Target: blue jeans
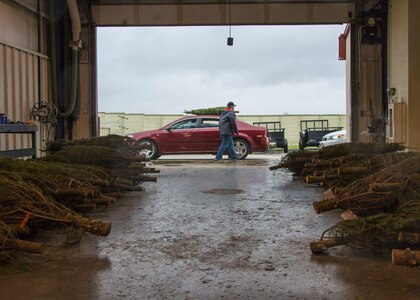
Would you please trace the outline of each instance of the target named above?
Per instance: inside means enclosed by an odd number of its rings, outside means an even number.
[[[227,147],[229,156],[230,159],[236,160],[236,150],[233,141],[233,137],[230,135],[222,135],[221,138],[221,143],[219,147],[218,151],[215,158],[218,159],[222,159],[222,156],[226,149]]]

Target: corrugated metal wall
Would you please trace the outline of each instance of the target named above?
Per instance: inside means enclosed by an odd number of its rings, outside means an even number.
[[[383,118],[382,110],[381,87],[382,89],[381,80],[381,50],[378,44],[372,45],[363,45],[361,53],[359,57],[359,69],[361,86],[359,90],[359,98],[360,103],[358,107],[359,127],[359,142],[371,142],[375,140],[364,133],[373,120]]]
[[[51,90],[49,84],[49,62],[48,57],[31,51],[16,47],[0,42],[0,113],[4,113],[10,120],[27,122],[31,120],[30,112],[33,106],[38,100],[47,101],[51,98]],[[31,146],[30,136],[25,134],[0,134],[0,150],[9,150],[26,148]],[[38,151],[37,156],[40,156],[41,143],[44,138],[45,132],[44,128],[39,128],[37,136],[37,146]],[[38,64],[41,70],[38,73]],[[39,125],[36,121],[35,124]]]

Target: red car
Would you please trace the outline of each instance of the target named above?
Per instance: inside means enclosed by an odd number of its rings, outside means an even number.
[[[220,143],[220,138],[218,124],[219,120],[219,116],[211,115],[201,115],[199,116],[190,116],[179,119],[168,124],[159,129],[134,133],[128,136],[140,142],[146,148],[141,151],[147,158],[156,159],[162,155],[169,154],[216,154]],[[269,140],[267,136],[266,128],[251,125],[247,123],[237,120],[237,124],[239,135],[234,134],[233,136],[238,155],[238,159],[242,159],[246,158],[248,154],[255,152],[268,152]]]

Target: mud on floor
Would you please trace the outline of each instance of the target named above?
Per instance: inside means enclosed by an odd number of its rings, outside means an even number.
[[[181,160],[158,160],[158,183],[144,183],[145,191],[128,193],[115,204],[95,213],[95,217],[112,222],[111,234],[105,238],[85,234],[79,245],[64,245],[65,234],[42,233],[36,238],[47,242],[47,250],[44,255],[21,256],[19,267],[14,269],[2,269],[0,276],[0,299],[356,299],[420,299],[420,269],[392,265],[386,253],[375,253],[343,247],[332,248],[327,255],[312,256],[308,243],[319,238],[323,231],[339,221],[339,213],[335,211],[316,216],[311,203],[321,198],[322,189],[303,184],[284,171],[269,171],[268,166],[277,164],[278,155],[257,159],[252,158],[238,162],[215,162],[209,159],[185,161]]]

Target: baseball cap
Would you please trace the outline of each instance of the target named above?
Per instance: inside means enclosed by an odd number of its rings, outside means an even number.
[[[231,101],[230,101],[227,103],[227,107],[237,106]]]

